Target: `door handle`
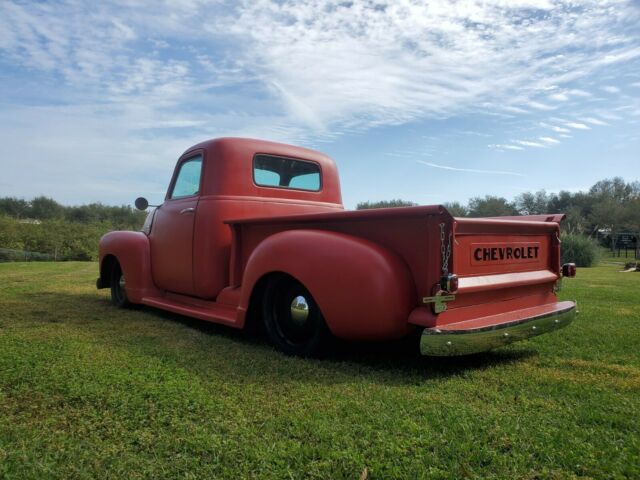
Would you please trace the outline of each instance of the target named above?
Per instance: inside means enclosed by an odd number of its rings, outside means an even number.
[[[195,212],[195,208],[191,207],[190,208],[186,208],[180,211],[180,214],[193,213]]]

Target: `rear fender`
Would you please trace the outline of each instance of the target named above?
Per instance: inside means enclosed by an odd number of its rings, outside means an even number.
[[[273,272],[285,272],[300,281],[310,292],[321,310],[329,328],[334,335],[340,338],[356,340],[369,340],[397,338],[407,334],[413,327],[407,323],[409,314],[416,304],[417,298],[413,281],[407,266],[397,255],[379,245],[364,239],[340,233],[316,230],[294,230],[274,234],[258,245],[249,258],[245,270],[240,305],[240,315],[247,311],[254,287],[266,275]]]
[[[133,303],[140,303],[143,297],[160,295],[160,291],[153,284],[151,272],[150,251],[149,238],[141,232],[125,231],[108,232],[100,241],[100,281],[103,286],[108,279],[108,264],[116,260],[121,266],[126,282],[127,298]]]

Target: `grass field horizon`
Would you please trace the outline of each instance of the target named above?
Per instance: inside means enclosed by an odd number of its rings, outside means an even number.
[[[450,359],[421,357],[406,343],[382,345],[342,345],[325,359],[293,359],[277,352],[261,337],[146,308],[124,311],[110,306],[107,291],[95,291],[96,263],[0,263],[0,478],[359,478],[366,467],[368,478],[640,478],[640,312],[640,273],[619,273],[620,263],[606,257],[600,267],[579,269],[577,278],[565,281],[561,298],[578,300],[580,316],[564,330],[479,355]]]

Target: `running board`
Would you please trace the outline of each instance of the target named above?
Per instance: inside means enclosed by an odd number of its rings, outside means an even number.
[[[189,301],[181,301],[176,298],[183,298],[188,299],[189,297],[168,294],[168,296],[160,297],[143,297],[141,303],[146,305],[190,317],[210,322],[217,323],[239,328],[237,314],[237,308],[233,306],[221,304],[216,302],[197,299],[193,299],[193,303]]]

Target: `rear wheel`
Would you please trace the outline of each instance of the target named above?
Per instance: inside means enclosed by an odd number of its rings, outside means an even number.
[[[126,280],[119,264],[115,263],[111,271],[110,285],[111,291],[111,300],[114,305],[120,308],[126,308],[132,305],[127,296],[126,291]]]
[[[308,290],[300,282],[283,274],[272,279],[268,284],[264,292],[263,311],[264,322],[266,331],[272,343],[280,350],[289,355],[306,356],[316,355],[320,353],[330,337],[330,334],[320,310]]]

